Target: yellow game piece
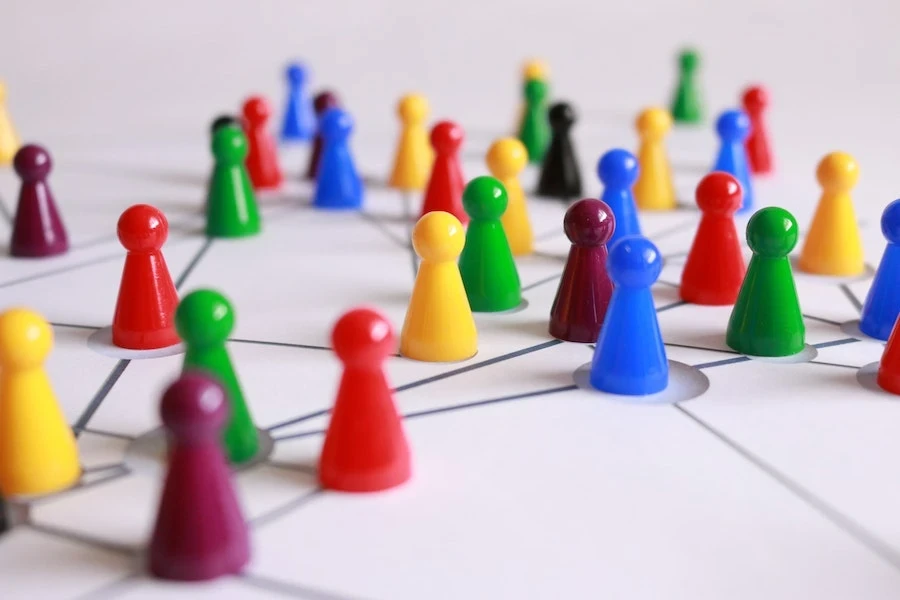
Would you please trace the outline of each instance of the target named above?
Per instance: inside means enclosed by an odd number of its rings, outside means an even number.
[[[519,180],[519,175],[527,164],[528,156],[525,146],[517,138],[503,138],[493,143],[487,152],[486,161],[488,168],[493,176],[501,181],[507,191],[508,199],[507,209],[502,215],[501,220],[513,255],[520,256],[532,253],[534,249],[534,238],[525,195]]]
[[[13,126],[6,107],[6,91],[4,83],[0,82],[0,165],[10,165],[21,144]]]
[[[672,125],[672,118],[667,110],[653,107],[641,112],[636,121],[636,127],[640,140],[638,152],[639,174],[633,188],[636,203],[641,210],[671,210],[677,206],[671,169],[665,146],[664,139]]]
[[[547,81],[549,74],[549,70],[547,65],[543,60],[537,59],[530,59],[524,63],[523,70],[523,82],[538,79],[536,80]]]
[[[820,275],[843,276],[857,275],[864,271],[863,250],[851,195],[851,191],[858,181],[859,173],[858,165],[851,155],[841,152],[832,152],[824,157],[819,163],[816,174],[823,191],[800,255],[798,265],[801,271]]]
[[[67,488],[76,482],[80,475],[78,452],[74,436],[58,406],[54,392],[44,368],[44,362],[53,345],[53,335],[50,326],[40,315],[23,308],[13,308],[0,315],[0,491],[5,497],[48,494]]]
[[[420,94],[409,94],[400,99],[396,110],[401,121],[401,134],[389,183],[391,187],[405,191],[422,190],[426,184],[433,164],[433,153],[425,123],[429,111],[427,99]]]
[[[459,220],[448,212],[432,211],[421,217],[413,229],[412,238],[413,246],[421,261],[400,337],[400,353],[407,358],[428,362],[447,362],[464,360],[474,356],[477,351],[477,333],[473,317],[457,263],[465,243],[465,232]]]

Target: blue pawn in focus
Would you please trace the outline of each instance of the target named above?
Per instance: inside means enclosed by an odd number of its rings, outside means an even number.
[[[322,138],[322,152],[313,203],[316,208],[331,209],[360,209],[363,201],[363,189],[361,180],[357,172],[349,147],[349,137],[353,127],[353,118],[340,108],[331,108],[322,115],[320,122],[320,131]]]
[[[308,91],[307,74],[305,67],[298,63],[291,63],[286,70],[286,76],[288,83],[288,95],[281,132],[281,140],[286,141],[304,141],[312,139],[315,133],[316,120],[311,97]]]
[[[895,200],[888,205],[882,214],[881,225],[882,232],[887,241],[887,245],[881,259],[861,312],[860,331],[871,337],[886,341],[889,337],[900,312],[900,200]]]
[[[668,384],[668,362],[659,327],[650,286],[657,280],[662,268],[662,258],[656,246],[649,240],[640,236],[629,236],[621,239],[610,248],[607,264],[608,273],[615,285],[593,358],[590,374],[591,386],[608,393],[633,396],[653,394],[664,390]]]
[[[753,209],[753,191],[750,170],[745,148],[745,141],[750,133],[751,125],[748,117],[742,110],[727,110],[720,115],[716,124],[716,128],[721,144],[719,153],[712,171],[720,171],[728,173],[735,177],[741,185],[743,193],[743,200],[738,213],[744,213]]]
[[[606,203],[612,210],[616,225],[613,233],[608,243],[608,247],[623,237],[641,234],[636,205],[633,194],[632,188],[638,176],[639,170],[638,162],[634,155],[624,149],[614,149],[605,153],[600,159],[597,166],[597,172],[604,189],[600,199]]]

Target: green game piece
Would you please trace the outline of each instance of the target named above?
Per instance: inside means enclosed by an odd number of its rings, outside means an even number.
[[[260,233],[261,223],[253,188],[244,164],[248,151],[247,139],[244,134],[237,126],[228,125],[218,128],[212,138],[212,152],[216,161],[208,190],[206,234],[211,237],[231,238],[251,236]]]
[[[756,212],[747,223],[747,240],[753,254],[727,327],[726,344],[736,351],[751,356],[777,357],[794,355],[802,351],[805,345],[805,329],[788,255],[798,242],[798,227],[795,218],[786,210],[775,207],[767,207]]]
[[[520,131],[518,136],[527,149],[530,164],[541,164],[551,139],[551,129],[549,124],[547,103],[549,91],[549,85],[544,81],[533,79],[525,83],[524,92],[526,104]]]
[[[515,262],[500,218],[506,210],[508,199],[507,192],[500,181],[490,176],[482,176],[474,179],[467,185],[463,193],[463,206],[470,218],[464,247],[459,260],[459,268],[471,309],[476,312],[497,312],[516,308],[521,302],[521,285]]]
[[[234,326],[234,311],[228,300],[221,294],[213,290],[201,289],[192,292],[182,299],[176,311],[175,320],[176,330],[185,343],[186,349],[183,366],[184,371],[199,370],[215,376],[226,390],[229,400],[230,416],[223,434],[223,445],[231,463],[245,463],[255,456],[259,447],[258,433],[244,398],[240,383],[234,369],[225,344]]]
[[[697,70],[699,66],[699,56],[695,50],[685,50],[679,56],[679,81],[672,104],[671,113],[674,121],[684,123],[700,123],[703,118],[703,109],[697,74]]]

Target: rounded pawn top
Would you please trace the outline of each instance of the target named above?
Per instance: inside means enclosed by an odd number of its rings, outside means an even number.
[[[672,117],[667,109],[656,107],[652,107],[644,110],[639,114],[636,120],[636,128],[640,137],[651,139],[659,139],[666,135],[672,127]]]
[[[727,172],[713,172],[706,175],[697,186],[695,194],[697,204],[701,211],[705,213],[719,215],[732,215],[741,207],[743,194],[740,184],[737,179]]]
[[[793,215],[784,209],[777,207],[766,207],[756,212],[748,221],[746,233],[748,245],[754,253],[764,257],[775,258],[786,257],[795,247],[799,236],[798,225]]]
[[[658,249],[649,239],[638,235],[624,237],[615,242],[610,249],[607,264],[608,272],[610,277],[616,285],[626,288],[641,288],[650,287],[659,277],[662,267],[662,259]]]
[[[741,110],[733,109],[724,111],[717,120],[716,125],[716,129],[719,136],[722,140],[730,142],[741,142],[749,136],[751,126],[749,118],[745,112]]]
[[[547,83],[540,79],[530,79],[525,83],[524,92],[525,97],[529,103],[539,103],[544,101],[549,91]]]
[[[843,152],[831,152],[822,158],[818,165],[816,174],[818,182],[824,190],[831,192],[848,192],[857,184],[859,176],[858,164],[852,156]]]
[[[444,154],[452,154],[458,151],[464,139],[464,133],[461,126],[451,121],[441,121],[434,126],[431,131],[430,136],[431,145],[437,153]]]
[[[544,81],[548,78],[549,70],[547,65],[543,60],[537,59],[532,59],[525,62],[523,66],[522,74],[525,81],[534,80],[540,80]]]
[[[0,366],[12,369],[23,369],[36,368],[41,366],[52,348],[53,342],[53,332],[48,322],[40,314],[24,308],[12,308],[0,314]]]
[[[348,137],[352,131],[354,123],[352,118],[349,113],[339,108],[330,108],[322,116],[320,122],[320,131],[323,137],[330,140],[339,141]]]
[[[221,114],[212,121],[210,125],[210,134],[213,135],[221,128],[225,126],[234,126],[239,127],[239,122],[237,118],[231,115],[225,114]]]
[[[34,144],[25,144],[16,153],[14,157],[13,164],[14,169],[20,178],[25,181],[36,181],[44,179],[49,175],[52,167],[51,157],[44,147]]]
[[[316,115],[322,115],[329,109],[338,107],[339,103],[336,94],[330,91],[326,90],[315,95],[313,103]]]
[[[578,246],[594,247],[606,244],[613,235],[615,227],[615,219],[611,208],[603,201],[591,198],[578,200],[568,208],[564,218],[564,231],[571,243]]]
[[[612,149],[603,154],[598,162],[597,171],[600,181],[605,187],[622,188],[631,188],[637,179],[639,172],[639,165],[635,156],[629,151],[622,149]]]
[[[216,436],[224,424],[228,414],[228,405],[225,392],[221,385],[212,378],[199,372],[187,371],[166,388],[160,404],[160,414],[163,425],[178,438],[193,438],[206,439]]]
[[[421,217],[414,227],[412,234],[412,244],[417,255],[423,260],[438,262],[457,260],[463,249],[465,242],[465,235],[463,227],[459,220],[451,214],[443,211],[432,211]]]
[[[742,95],[742,103],[745,109],[749,112],[759,112],[767,108],[769,101],[768,92],[766,88],[762,86],[756,85],[747,88]]]
[[[501,179],[508,179],[516,176],[526,167],[528,160],[528,154],[525,146],[518,138],[504,138],[494,142],[490,147],[486,155],[486,163],[492,175]]]
[[[212,152],[216,160],[227,163],[240,163],[245,160],[248,152],[248,145],[246,137],[242,130],[236,125],[226,125],[219,128],[214,134],[212,140]]]
[[[423,122],[426,118],[429,110],[428,102],[424,95],[414,93],[403,96],[398,103],[397,108],[397,113],[403,123],[408,124],[415,124]]]
[[[567,130],[576,122],[577,118],[576,112],[570,104],[564,102],[560,102],[551,106],[548,112],[548,119],[553,130]]]
[[[144,204],[140,204],[129,207],[121,214],[117,226],[117,235],[122,245],[130,252],[136,252],[160,250],[167,238],[168,232],[168,222],[162,211],[150,205]]]
[[[271,106],[267,99],[262,96],[252,96],[245,101],[242,110],[243,116],[250,125],[260,125],[269,119],[272,111]]]
[[[302,84],[307,79],[307,72],[306,68],[302,63],[296,62],[292,62],[285,68],[285,75],[290,83],[298,85]]]
[[[188,294],[181,300],[176,310],[175,321],[176,331],[185,343],[190,346],[201,347],[206,347],[224,344],[233,329],[235,320],[233,307],[224,295],[216,291],[208,289],[199,289]]]
[[[346,365],[380,367],[383,361],[396,350],[396,337],[388,319],[376,310],[363,307],[351,310],[340,317],[332,330],[332,345],[339,359]]]
[[[894,244],[900,244],[900,198],[890,203],[883,212],[881,220],[881,229],[884,236],[889,243]]]
[[[689,72],[693,72],[698,68],[700,60],[699,58],[699,54],[695,49],[689,48],[680,52],[678,58],[679,66],[682,71]]]
[[[466,186],[463,192],[462,202],[466,214],[473,220],[481,220],[500,219],[507,207],[508,201],[507,191],[503,185],[497,178],[490,176],[479,176],[470,181]]]

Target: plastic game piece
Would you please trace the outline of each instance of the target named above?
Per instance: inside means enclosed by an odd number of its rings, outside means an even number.
[[[355,210],[361,208],[363,203],[363,186],[350,151],[349,140],[354,124],[351,115],[338,108],[331,108],[320,119],[320,130],[323,142],[321,160],[312,204],[317,208],[336,210]]]
[[[465,360],[477,353],[477,331],[457,263],[465,242],[465,231],[459,220],[449,213],[434,211],[422,216],[413,228],[412,237],[413,248],[421,260],[401,333],[400,352],[404,357],[427,362],[449,362]]]
[[[375,492],[395,487],[407,481],[411,475],[410,450],[384,369],[384,361],[396,349],[396,338],[388,319],[370,308],[357,308],[346,313],[337,322],[332,333],[332,346],[344,366],[334,406],[326,433],[318,468],[319,481],[322,488],[350,492]]]
[[[13,125],[6,104],[6,89],[4,84],[0,81],[0,165],[8,165],[12,162],[16,154],[20,149],[21,143]]]
[[[610,248],[607,264],[609,275],[615,285],[595,350],[590,372],[590,382],[594,388],[608,393],[633,396],[655,394],[668,386],[668,363],[650,287],[657,280],[662,268],[662,258],[656,246],[649,240],[640,236],[623,237]]]
[[[900,285],[896,284],[900,276],[900,200],[895,200],[886,207],[881,217],[881,229],[887,243],[861,311],[860,329],[864,334],[880,340],[887,340],[900,314]]]
[[[119,239],[127,252],[112,325],[112,341],[116,346],[129,349],[146,350],[167,347],[179,343],[179,338],[174,326],[174,317],[178,302],[178,295],[161,250],[168,236],[168,222],[163,213],[157,208],[144,204],[129,207],[119,218],[117,229]]]
[[[259,448],[258,432],[255,427],[238,378],[226,347],[226,341],[234,326],[234,310],[229,301],[220,293],[207,289],[199,289],[190,293],[183,298],[176,311],[175,322],[176,328],[186,347],[183,365],[184,372],[196,370],[211,374],[223,385],[228,397],[230,417],[223,433],[223,441],[226,454],[232,463],[243,463],[253,459]]]
[[[48,494],[68,488],[79,479],[81,471],[75,438],[59,406],[44,364],[53,344],[53,333],[48,323],[38,314],[23,308],[13,308],[0,315],[0,493],[5,497]]]
[[[678,82],[672,104],[671,113],[674,120],[679,123],[694,124],[703,121],[703,107],[697,74],[700,61],[698,53],[692,49],[686,49],[679,54],[678,63],[679,69]]]
[[[69,249],[68,237],[47,180],[52,167],[52,163],[49,153],[41,146],[29,144],[21,147],[15,156],[13,166],[21,182],[10,245],[10,254],[15,257],[33,258],[54,256],[65,253]]]
[[[246,160],[246,165],[249,177],[255,189],[272,189],[277,188],[283,183],[283,177],[279,162],[275,141],[269,132],[267,127],[271,112],[271,107],[267,100],[260,96],[254,96],[246,100],[242,108],[244,129],[248,142],[248,152]]]
[[[409,94],[402,97],[397,106],[397,113],[401,121],[401,133],[389,182],[390,187],[406,191],[422,190],[427,182],[434,158],[426,128],[426,121],[429,110],[427,99],[420,94]]]
[[[752,173],[761,175],[771,173],[774,169],[774,162],[768,130],[765,119],[765,112],[769,105],[768,91],[763,86],[753,86],[746,89],[742,97],[742,106],[750,121],[750,133],[745,142],[745,150]]]
[[[317,179],[321,157],[322,147],[323,141],[320,129],[317,124],[316,132],[314,137],[313,146],[306,171],[306,178],[312,180]],[[317,123],[321,120],[322,115],[329,109],[339,107],[339,102],[337,97],[333,92],[327,91],[323,91],[316,95],[314,101],[314,106]]]
[[[632,189],[638,177],[639,171],[638,161],[633,154],[623,149],[613,149],[602,155],[597,165],[597,172],[600,180],[604,187],[601,198],[611,210],[614,217],[615,227],[607,244],[607,248],[623,237],[641,234],[637,209]]]
[[[235,116],[227,114],[221,114],[212,121],[210,125],[210,136],[213,136],[221,128],[225,126],[235,126],[240,127],[241,123]]]
[[[281,140],[287,142],[309,140],[313,138],[316,130],[316,119],[308,90],[308,75],[306,67],[300,63],[290,63],[285,71],[288,86],[288,93],[281,131]]]
[[[564,218],[564,231],[572,244],[550,314],[549,332],[553,337],[571,342],[592,343],[597,342],[614,286],[607,273],[607,245],[617,225],[612,209],[603,201],[595,199],[582,199],[570,206]]]
[[[475,312],[499,312],[517,307],[521,302],[521,284],[515,262],[500,219],[508,204],[506,190],[498,179],[488,176],[479,176],[468,183],[463,194],[463,205],[470,218],[464,247],[459,259],[459,268],[471,310]]]
[[[859,175],[859,169],[854,157],[842,152],[832,152],[824,157],[819,163],[816,174],[822,193],[798,260],[799,269],[808,273],[833,276],[849,276],[861,274],[865,270],[863,250],[851,192],[857,183]]]
[[[210,580],[221,576],[240,573],[251,557],[248,529],[232,485],[230,472],[218,442],[223,424],[228,416],[228,404],[225,391],[214,379],[200,373],[185,373],[167,388],[160,404],[160,416],[168,434],[167,471],[148,551],[149,570],[156,577],[169,580],[188,581]]]
[[[638,159],[640,167],[638,177],[633,188],[633,193],[639,208],[645,210],[673,210],[677,204],[670,163],[666,151],[664,139],[672,127],[672,118],[666,110],[661,108],[648,108],[641,112],[636,121],[636,127],[640,142],[638,153]]]
[[[261,221],[252,185],[244,163],[248,150],[246,137],[239,127],[232,126],[223,126],[213,136],[211,145],[215,163],[208,190],[206,235],[216,238],[229,238],[253,236],[261,232]]]
[[[533,164],[542,164],[550,141],[551,133],[547,110],[547,104],[549,92],[549,86],[545,81],[533,79],[525,82],[524,91],[526,103],[521,127],[517,136],[525,146],[528,156],[528,161]]]
[[[534,249],[534,236],[526,198],[519,179],[521,173],[527,165],[527,152],[524,145],[517,138],[504,138],[493,143],[486,154],[486,162],[490,173],[502,183],[506,191],[508,200],[507,207],[501,218],[507,239],[514,256],[530,255]]]
[[[884,390],[890,393],[900,395],[900,329],[895,325],[891,332],[882,355],[879,365],[876,377],[877,384]]]
[[[435,154],[435,158],[423,200],[422,215],[435,210],[444,211],[454,215],[465,225],[469,219],[462,206],[462,195],[464,180],[459,155],[459,151],[464,138],[463,128],[452,121],[441,121],[433,127],[430,136],[431,144]]]
[[[565,199],[570,200],[582,195],[580,168],[574,146],[571,137],[571,129],[577,119],[575,111],[568,103],[556,103],[548,110],[548,117],[552,133],[551,140],[543,160],[537,188],[538,195]]]
[[[742,205],[738,212],[742,213],[752,210],[754,205],[753,187],[744,144],[750,132],[750,121],[745,112],[738,110],[726,110],[719,117],[716,124],[717,133],[720,139],[720,149],[712,171],[726,172],[734,176],[741,185],[743,196]]]
[[[525,86],[529,80],[539,80],[548,83],[549,69],[544,61],[536,59],[530,59],[523,64],[522,71],[522,82],[520,87],[522,98],[512,135],[517,135],[522,130],[523,122],[526,113],[527,99],[525,96]]]
[[[805,343],[805,329],[788,255],[796,245],[799,234],[796,219],[787,211],[777,207],[766,207],[756,212],[747,223],[747,241],[753,254],[728,323],[726,334],[726,344],[735,351],[752,356],[777,357],[794,355],[802,351]]]

